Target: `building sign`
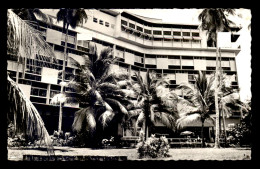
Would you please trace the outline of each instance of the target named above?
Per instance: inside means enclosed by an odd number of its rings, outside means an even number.
[[[54,44],[61,45],[62,34],[63,33],[52,29],[47,29],[46,34],[46,41]]]
[[[43,67],[42,69],[42,73],[41,82],[53,84],[57,84],[58,73],[59,71],[55,69],[54,69]]]
[[[231,33],[229,32],[218,32],[217,37],[218,35],[217,39],[218,47],[223,48],[231,48]]]
[[[84,33],[84,34],[79,33],[78,35],[77,33],[77,40],[92,40],[92,35]]]

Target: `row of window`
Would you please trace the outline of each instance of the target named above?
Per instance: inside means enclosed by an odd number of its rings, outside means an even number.
[[[104,25],[104,23],[106,27],[109,27],[110,25],[110,23],[106,22],[102,21],[104,20],[99,19],[99,22],[97,18],[93,17],[93,22],[98,23],[101,25]],[[113,23],[112,25],[111,23],[111,27],[113,30],[115,25]]]
[[[199,32],[188,32],[182,31],[184,32],[172,31],[165,31],[157,30],[153,30],[153,35],[168,35],[172,36],[170,35],[177,36],[190,36],[192,35],[194,37],[198,37],[200,36]],[[147,33],[148,34],[152,34],[152,31],[147,29],[143,29],[142,27],[134,25],[135,24],[129,23],[129,27],[133,29],[135,29],[141,32]],[[128,22],[124,20],[121,20],[121,24],[127,26],[128,26]]]

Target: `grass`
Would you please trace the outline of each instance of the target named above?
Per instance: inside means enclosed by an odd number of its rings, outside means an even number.
[[[128,160],[195,160],[193,161],[200,160],[221,160],[219,161],[226,160],[251,160],[251,149],[247,148],[222,148],[218,149],[210,148],[179,148],[170,149],[169,154],[172,156],[167,158],[163,158],[149,159],[151,158],[139,159],[138,154],[136,149],[98,149],[82,148],[60,147],[55,147],[55,155],[91,155],[96,156],[94,155],[111,156],[113,155],[118,156],[127,156]],[[31,149],[8,149],[8,160],[13,161],[22,161],[24,154],[39,155],[47,155],[47,152],[43,150]]]

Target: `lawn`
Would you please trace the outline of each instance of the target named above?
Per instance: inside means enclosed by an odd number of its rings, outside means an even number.
[[[151,160],[207,160],[251,160],[251,148],[222,148],[218,149],[210,148],[180,148],[176,149],[174,148],[169,150],[169,154],[172,156],[167,158],[148,159]],[[82,148],[60,147],[55,147],[55,155],[91,155],[96,156],[94,155],[111,156],[127,156],[128,160],[141,160],[138,158],[137,149],[98,149],[96,150],[88,148]],[[47,152],[43,150],[30,149],[26,150],[22,149],[8,149],[8,160],[13,161],[21,161],[24,154],[39,155],[47,155]],[[148,160],[147,159],[140,159],[142,160]]]

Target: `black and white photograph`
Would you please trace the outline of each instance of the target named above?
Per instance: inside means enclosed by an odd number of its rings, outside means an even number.
[[[224,161],[228,160],[239,161],[252,160],[253,134],[251,104],[252,95],[251,88],[251,21],[252,17],[251,8],[157,8],[47,8],[8,8],[7,13],[7,61],[7,125],[7,161],[156,161],[176,161],[180,160],[203,161]]]

